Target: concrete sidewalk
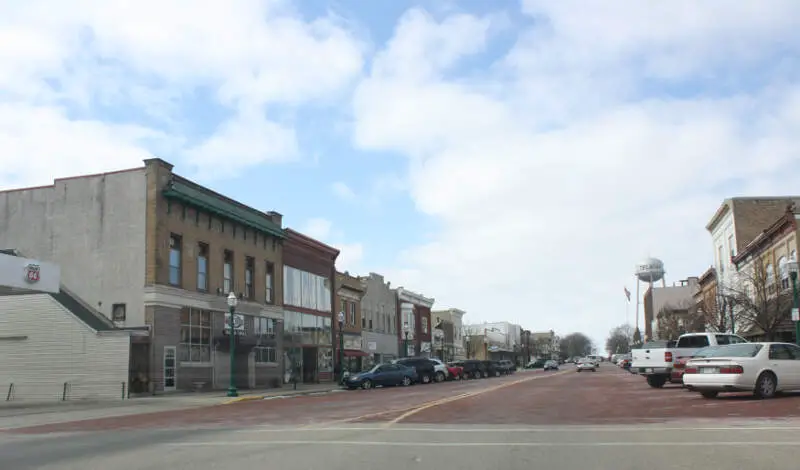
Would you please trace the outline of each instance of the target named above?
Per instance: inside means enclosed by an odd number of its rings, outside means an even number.
[[[226,391],[177,393],[141,396],[123,400],[99,400],[32,402],[17,401],[0,402],[0,430],[39,425],[81,420],[164,412],[222,405],[252,400],[318,394],[341,390],[340,386],[331,383],[321,384],[298,385],[296,389],[289,387],[259,391],[243,391],[239,397],[233,398],[226,397]]]

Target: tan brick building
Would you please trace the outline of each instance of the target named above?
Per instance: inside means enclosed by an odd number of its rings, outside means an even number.
[[[63,284],[121,328],[143,329],[150,333],[132,345],[130,387],[133,392],[226,388],[230,377],[230,328],[226,320],[226,295],[232,291],[239,297],[234,330],[236,341],[234,375],[239,388],[260,388],[279,385],[281,373],[282,267],[282,247],[285,237],[280,213],[258,211],[175,174],[172,165],[160,159],[149,159],[144,166],[123,171],[59,179],[49,186],[0,192],[0,247],[19,249],[23,253],[60,264]]]
[[[358,277],[352,276],[348,273],[336,272],[336,301],[337,309],[336,314],[343,313],[344,323],[341,331],[343,335],[341,339],[344,346],[343,351],[345,371],[358,372],[370,362],[362,359],[371,355],[365,350],[364,339],[362,335],[362,313],[361,302],[366,292],[366,283]],[[335,341],[337,351],[340,339],[336,336]],[[338,319],[335,327],[338,331]]]

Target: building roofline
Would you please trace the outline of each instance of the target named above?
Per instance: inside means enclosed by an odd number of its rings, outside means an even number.
[[[698,281],[701,285],[705,284],[708,279],[711,278],[716,278],[716,270],[714,266],[711,266],[703,273],[698,277]]]
[[[719,222],[726,213],[731,210],[731,206],[732,198],[726,198],[720,205],[710,220],[706,225],[706,229],[710,234],[714,230]]]
[[[340,255],[340,250],[292,229],[287,227],[283,230],[286,232],[288,240],[295,241],[300,243],[306,246],[317,250],[331,256],[335,260]]]
[[[785,213],[768,227],[749,243],[735,256],[730,260],[737,266],[743,261],[752,255],[770,241],[778,234],[782,231],[796,224],[794,205],[789,205]]]
[[[60,182],[68,181],[69,180],[94,178],[102,176],[106,176],[136,171],[141,171],[146,168],[142,166],[123,169],[83,175],[77,175],[58,178],[54,178],[53,183],[46,185],[29,186],[25,187],[4,189],[0,190],[0,194],[5,193],[28,191],[42,189],[53,189]]]

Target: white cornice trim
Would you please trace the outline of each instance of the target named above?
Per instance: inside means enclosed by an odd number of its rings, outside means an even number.
[[[407,290],[400,286],[397,290],[398,299],[402,301],[413,303],[413,304],[429,308],[433,306],[435,299],[433,298],[428,298],[420,294]]]

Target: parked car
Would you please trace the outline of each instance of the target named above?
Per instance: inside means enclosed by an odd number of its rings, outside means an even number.
[[[495,377],[500,376],[501,373],[495,361],[487,360],[483,360],[484,368],[484,377]]]
[[[697,350],[709,346],[746,343],[747,341],[739,336],[733,334],[719,333],[688,333],[680,336],[677,341],[649,341],[640,348],[632,350],[633,363],[631,367],[633,371],[646,377],[647,382],[651,387],[660,388],[671,379],[671,374],[675,358],[688,357],[694,354]]]
[[[450,363],[446,365],[448,370],[448,379],[453,380],[460,380],[464,379],[464,367]]]
[[[469,378],[478,379],[484,377],[485,366],[482,361],[471,359],[466,360],[453,362],[452,365],[462,368],[464,378]]]
[[[434,365],[435,373],[434,380],[437,382],[443,382],[449,378],[449,372],[447,366],[444,362],[437,358],[430,358],[428,359],[436,364]]]
[[[546,361],[545,359],[536,359],[531,361],[524,367],[527,369],[532,369],[543,368]]]
[[[435,366],[437,364],[427,358],[402,358],[394,360],[394,363],[414,368],[416,370],[418,378],[418,382],[425,384],[431,383],[434,379],[436,373]]]
[[[501,374],[507,375],[512,374],[516,369],[516,365],[515,367],[514,363],[510,360],[505,359],[497,361],[497,367]]]
[[[588,358],[580,358],[576,364],[576,371],[579,372],[588,370],[596,373],[597,365],[592,359]]]
[[[670,380],[671,383],[683,384],[683,376],[685,369],[685,367],[689,360],[700,357],[705,357],[713,352],[713,351],[720,346],[711,346],[699,349],[693,355],[678,358],[674,360]]]
[[[715,398],[719,393],[748,391],[758,398],[773,398],[777,392],[789,390],[800,390],[800,347],[790,343],[759,342],[755,343],[734,344],[721,346],[708,353],[705,357],[692,359],[687,362],[683,377],[684,384],[690,390],[699,392],[705,398]]]
[[[345,386],[350,389],[362,388],[363,389],[370,389],[376,386],[394,386],[398,385],[409,386],[417,380],[417,374],[416,370],[401,364],[378,364],[368,370],[354,374],[350,374],[345,380]]]
[[[557,361],[553,360],[549,360],[547,361],[546,361],[543,368],[545,371],[552,370],[559,370],[559,365]]]

